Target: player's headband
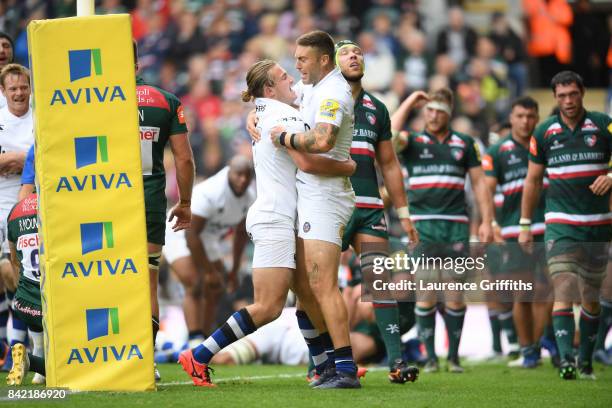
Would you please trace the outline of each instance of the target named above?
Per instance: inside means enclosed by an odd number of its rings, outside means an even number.
[[[425,106],[426,108],[438,110],[446,113],[450,116],[452,111],[449,105],[445,103],[437,101],[429,101]]]
[[[335,63],[339,68],[338,54],[340,50],[344,47],[349,46],[354,46],[360,48],[361,48],[356,42],[349,40],[342,40],[335,44],[335,53],[334,51],[335,59]],[[366,67],[361,67],[364,68]]]

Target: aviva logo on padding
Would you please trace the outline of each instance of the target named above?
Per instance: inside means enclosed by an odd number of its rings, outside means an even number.
[[[70,81],[73,82],[80,79],[92,76],[92,67],[96,76],[102,75],[102,63],[101,50],[99,49],[68,50],[69,57],[69,61]]]
[[[119,324],[118,307],[113,308],[86,309],[87,337],[88,341],[101,337],[108,336],[110,331],[113,334],[119,334]]]
[[[112,173],[99,173],[95,172],[87,173],[83,171],[78,174],[61,176],[57,180],[56,192],[78,192],[88,190],[114,190],[122,188],[132,188],[132,184],[126,172]],[[92,165],[109,162],[109,157],[107,136],[85,136],[74,138],[75,166],[77,170]]]
[[[127,101],[126,94],[120,85],[106,83],[102,84],[99,82],[105,82],[98,79],[97,81],[84,81],[86,85],[89,82],[96,82],[96,85],[89,84],[84,87],[71,87],[59,89],[55,89],[51,95],[50,106],[60,106],[102,103],[119,102],[123,102]],[[98,48],[93,49],[68,50],[68,57],[69,77],[71,85],[75,82],[90,77],[103,78],[102,59],[102,51]]]
[[[102,345],[71,349],[67,362],[68,365],[74,364],[118,363],[135,359],[142,360],[143,356],[141,351],[137,344],[106,344]],[[119,314],[117,306],[112,308],[86,309],[87,340],[90,341],[111,335],[119,335]]]
[[[107,136],[90,136],[88,137],[78,137],[74,139],[74,143],[76,163],[76,169],[100,162],[104,163],[108,162],[108,157]]]
[[[84,223],[80,225],[82,254],[82,255],[105,248],[114,248],[113,229],[112,222],[97,222],[95,223]]]

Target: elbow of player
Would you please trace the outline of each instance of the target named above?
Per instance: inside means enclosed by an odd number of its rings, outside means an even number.
[[[320,153],[326,153],[332,150],[334,146],[334,144],[327,141],[320,143],[317,144],[317,152]]]

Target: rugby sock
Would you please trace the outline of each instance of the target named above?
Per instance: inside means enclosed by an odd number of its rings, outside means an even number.
[[[10,345],[12,346],[18,343],[26,344],[27,338],[27,327],[25,323],[17,318],[13,311],[11,318],[11,323],[8,329],[8,336],[10,341]]]
[[[353,360],[352,350],[352,346],[346,346],[334,350],[336,371],[339,372],[343,372],[352,374],[356,374],[356,366]]]
[[[296,315],[299,327],[306,343],[317,374],[321,375],[325,368],[328,358],[325,350],[323,346],[321,338],[318,332],[315,328],[305,312],[301,310],[296,310]]]
[[[46,375],[45,366],[45,361],[43,357],[40,357],[33,354],[32,353],[28,353],[29,363],[30,363],[29,367],[29,371],[31,371],[42,375]]]
[[[398,302],[398,306],[400,326],[400,332],[405,333],[409,331],[414,326],[416,322],[415,311],[415,302]]]
[[[44,359],[44,336],[42,331],[40,332],[35,332],[31,330],[30,329],[30,334],[32,338],[32,354],[36,356],[40,357]]]
[[[257,329],[250,315],[246,309],[242,308],[231,316],[227,321],[202,343],[193,350],[193,355],[195,360],[201,363],[208,364],[214,355],[227,346],[253,332]]]
[[[8,300],[4,291],[0,291],[0,341],[7,343],[7,327],[9,316]]]
[[[188,336],[188,340],[191,340],[199,338],[205,338],[203,331],[199,330],[192,330],[194,331],[189,331]]]
[[[152,323],[153,339],[153,343],[155,346],[157,334],[159,330],[160,326],[158,317],[152,316]]]
[[[420,340],[425,345],[428,359],[437,359],[435,351],[435,327],[436,321],[435,319],[436,307],[435,305],[429,308],[423,308],[416,305],[415,312],[418,330]]]
[[[582,307],[579,322],[580,337],[579,354],[579,361],[583,364],[591,364],[595,343],[600,322],[600,314],[596,315],[588,312]]]
[[[560,358],[565,359],[568,357],[573,358],[573,343],[575,328],[574,314],[571,308],[561,309],[553,311],[552,316],[552,320],[556,343],[559,350]]]
[[[518,349],[518,339],[513,319],[513,313],[511,308],[509,311],[499,313],[498,317],[501,329],[505,335],[511,347],[511,348]]]
[[[445,316],[445,321],[447,328],[449,342],[448,357],[449,360],[458,360],[458,352],[464,321],[466,308],[464,307],[460,309],[452,309],[447,306]]]
[[[332,363],[330,364],[335,364],[335,356],[333,343],[331,338],[328,332],[325,332],[320,334],[321,342],[327,356],[328,362]]]
[[[401,359],[401,346],[399,318],[398,305],[396,301],[374,301],[373,304],[376,323],[383,339],[387,353],[389,368],[390,366],[391,369],[396,359]]]
[[[493,351],[496,353],[502,353],[501,342],[501,327],[498,316],[499,316],[499,312],[497,310],[489,309],[488,311],[493,342]]]
[[[598,331],[597,338],[595,345],[595,350],[601,350],[605,349],[605,341],[609,330],[612,325],[612,302],[608,301],[601,300],[600,303],[601,307],[600,318],[600,323]]]

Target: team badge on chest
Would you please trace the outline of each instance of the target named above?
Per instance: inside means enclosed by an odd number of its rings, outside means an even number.
[[[597,136],[595,135],[586,135],[588,136],[584,136],[584,140],[585,144],[589,147],[594,147],[597,142]]]
[[[451,149],[451,154],[453,158],[457,161],[459,161],[463,158],[464,154],[464,151],[461,149]]]
[[[365,112],[366,118],[371,125],[375,125],[376,123],[376,119],[375,115],[369,112]]]

